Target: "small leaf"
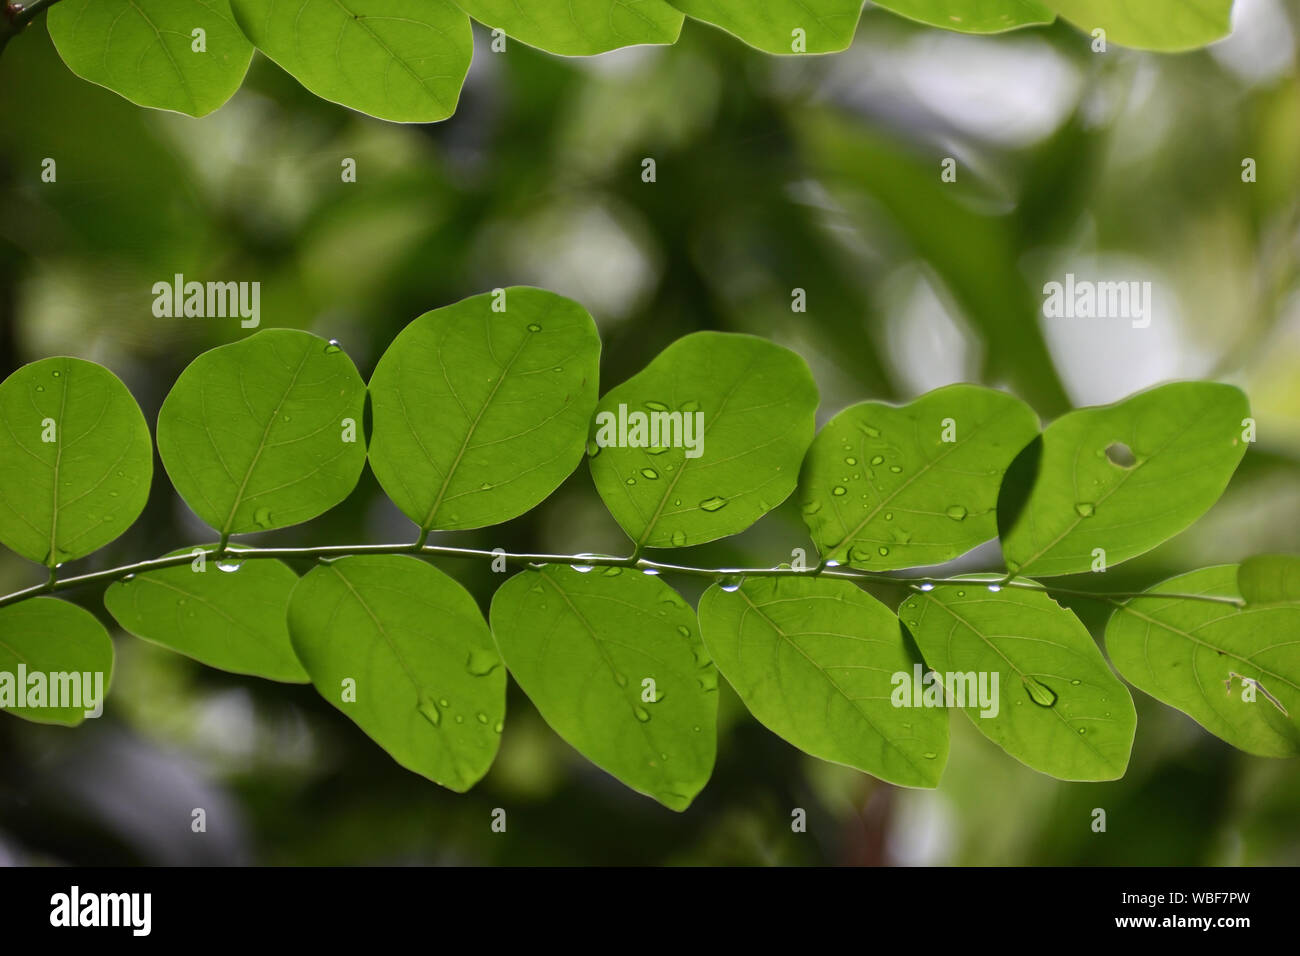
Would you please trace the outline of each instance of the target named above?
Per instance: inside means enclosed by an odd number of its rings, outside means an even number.
[[[695,19],[712,24],[736,36],[751,46],[772,54],[825,53],[843,51],[852,41],[865,0],[671,0],[673,6]],[[803,48],[796,46],[799,36],[796,31],[802,32]]]
[[[23,556],[51,567],[90,554],[127,531],[144,508],[152,477],[152,445],[146,422],[136,402],[122,382],[100,365],[73,358],[55,357],[22,366],[0,384],[0,541]]]
[[[853,406],[834,417],[815,438],[803,466],[800,483],[801,508],[814,541],[825,558],[860,568],[879,570],[916,567],[948,561],[997,536],[996,504],[1003,475],[1017,454],[1038,434],[1038,419],[1026,405],[1008,394],[969,385],[954,385],[936,390],[901,408],[871,401]]]
[[[0,710],[35,722],[75,726],[101,709],[111,679],[114,655],[112,640],[101,623],[86,610],[57,599],[39,597],[0,609]],[[20,676],[26,680],[25,706],[19,706]],[[42,706],[32,706],[38,684],[41,688]]]
[[[138,105],[203,117],[225,103],[241,85],[254,49],[234,22],[228,0],[65,0],[48,10],[48,29],[58,53],[72,71],[84,79],[107,88]],[[202,30],[202,51],[196,50],[195,30]]]
[[[374,416],[370,463],[385,492],[421,529],[458,530],[497,524],[527,512],[549,496],[576,467],[584,451],[587,425],[596,402],[600,340],[591,316],[576,303],[552,293],[530,288],[513,288],[477,296],[421,316],[400,333],[378,363],[369,385]],[[494,311],[495,302],[504,302],[504,311]]]
[[[1108,42],[1141,49],[1168,52],[1176,52],[1203,47],[1230,34],[1233,0],[1042,0],[1045,4],[1089,34],[1096,29],[1105,29]]]
[[[1272,554],[1251,557],[1242,562],[1238,575],[1238,586],[1240,593],[1250,605],[1289,602],[1300,603],[1300,556],[1292,555]]]
[[[292,596],[288,620],[294,648],[320,694],[351,719],[401,765],[455,791],[466,791],[487,773],[497,752],[505,711],[505,674],[489,631],[473,598],[450,577],[412,556],[351,556],[317,567],[301,579]]]
[[[447,0],[299,0],[293,4],[268,0],[232,0],[233,11],[241,27],[258,48],[315,95],[382,119],[399,122],[434,122],[453,115],[473,53],[472,30],[468,16]]]
[[[714,766],[716,746],[717,675],[698,634],[695,615],[681,598],[658,578],[620,569],[582,573],[570,568],[551,566],[516,574],[497,591],[491,606],[491,628],[511,673],[551,727],[585,757],[626,784],[674,810],[684,810],[706,783]]]
[[[875,0],[875,5],[920,22],[954,31],[981,34],[1002,32],[1030,25],[1051,24],[1055,19],[1055,13],[1038,0]]]
[[[966,697],[965,711],[979,731],[1027,766],[1063,780],[1094,781],[1119,779],[1127,767],[1136,725],[1136,713],[1129,691],[1115,678],[1082,622],[1045,593],[1011,585],[994,592],[984,582],[972,580],[969,586],[944,586],[908,597],[898,613],[914,637],[929,668],[943,676],[944,686]],[[971,675],[976,681],[998,679],[997,709],[970,702]]]
[[[278,329],[261,331],[248,338],[201,354],[182,372],[160,409],[157,436],[160,456],[175,488],[197,515],[225,536],[286,527],[314,518],[341,502],[354,489],[365,463],[365,440],[362,432],[365,386],[347,354],[305,331]]]
[[[1158,387],[1115,404],[1071,412],[1051,424],[1044,432],[1036,479],[1018,515],[1003,517],[1012,525],[1003,535],[1003,551],[1012,572],[1051,576],[1090,571],[1102,550],[1106,568],[1146,552],[1189,526],[1217,501],[1246,451],[1241,422],[1250,415],[1246,396],[1232,386],[1200,382],[1183,382]]]
[[[1189,715],[1211,733],[1239,749],[1258,756],[1285,757],[1300,755],[1300,604],[1276,604],[1236,608],[1223,603],[1162,597],[1162,592],[1237,597],[1238,566],[1228,565],[1199,570],[1169,579],[1121,605],[1107,622],[1105,645],[1117,669],[1126,680],[1157,699]]]
[[[209,666],[236,673],[295,683],[304,683],[310,679],[293,652],[286,620],[290,597],[299,577],[286,565],[278,560],[262,559],[239,562],[235,557],[219,562],[208,557],[198,572],[192,563],[140,573],[110,585],[104,594],[105,607],[123,629],[141,638],[179,652]],[[186,548],[173,554],[188,553]]]
[[[934,788],[942,775],[948,752],[948,716],[945,708],[896,707],[891,699],[899,673],[911,685],[918,660],[907,651],[896,615],[848,581],[800,578],[753,578],[729,592],[714,584],[700,602],[700,623],[705,642],[720,670],[761,724],[815,757],[853,767],[897,785]]]
[[[765,340],[746,335],[702,331],[679,339],[662,352],[641,372],[605,395],[600,401],[588,445],[592,475],[602,500],[639,549],[694,545],[738,533],[786,499],[795,487],[800,463],[814,435],[818,392],[805,362],[797,354]]]
[[[676,42],[683,22],[683,15],[663,0],[455,0],[458,6],[475,19],[525,43],[552,53],[569,56],[592,55],[627,46],[641,44],[671,44]]]

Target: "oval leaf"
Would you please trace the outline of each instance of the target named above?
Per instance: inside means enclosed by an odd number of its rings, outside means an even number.
[[[880,570],[932,565],[950,560],[997,536],[996,506],[1002,477],[1016,455],[1038,434],[1037,416],[1022,402],[1007,394],[969,385],[953,385],[934,391],[901,408],[873,402],[853,406],[833,418],[815,439],[803,466],[800,482],[801,507],[813,539],[824,558],[861,568]]]
[[[1187,381],[1159,387],[1112,405],[1079,410],[1061,417],[1044,431],[1036,478],[1025,502],[1003,536],[1003,551],[1011,572],[1050,576],[1090,571],[1100,557],[1108,568],[1146,552],[1189,526],[1217,501],[1246,451],[1241,422],[1250,415],[1246,397],[1233,386]]]
[[[1105,29],[1108,42],[1141,49],[1170,52],[1199,48],[1227,36],[1231,32],[1232,0],[1085,0],[1043,0],[1048,6],[1089,34],[1098,29]]]
[[[581,461],[588,422],[596,402],[600,340],[590,315],[571,300],[535,288],[510,288],[498,294],[484,294],[423,315],[401,332],[378,363],[370,383],[373,417],[370,464],[386,493],[421,529],[456,530],[493,525],[525,513],[549,496]]]
[[[110,585],[104,596],[105,607],[123,629],[136,636],[187,655],[201,663],[227,671],[295,683],[305,683],[310,679],[292,650],[286,619],[290,596],[299,578],[288,566],[277,560],[261,559],[238,563],[236,559],[204,560],[134,575]]]
[[[1239,597],[1236,588],[1238,568],[1230,565],[1205,569],[1174,577],[1122,605],[1112,616],[1105,631],[1106,647],[1117,669],[1130,683],[1166,704],[1184,712],[1216,736],[1243,751],[1261,756],[1282,757],[1300,755],[1300,605],[1272,605],[1238,608],[1219,603],[1161,596],[1162,592]]]
[[[641,44],[671,44],[677,41],[684,15],[662,0],[456,0],[457,5],[475,19],[529,45],[557,54],[571,56],[592,55],[627,46]]]
[[[716,747],[717,675],[700,639],[693,611],[674,591],[657,578],[615,568],[583,574],[569,568],[552,566],[520,573],[505,583],[494,596],[490,614],[493,633],[511,673],[551,727],[588,759],[630,787],[677,811],[684,810],[706,783],[714,766]]]
[[[55,599],[40,597],[0,609],[0,710],[35,722],[75,726],[88,717],[99,717],[110,680],[114,655],[112,642],[106,630],[94,616],[80,607]]]
[[[1259,604],[1293,602],[1300,603],[1300,556],[1279,554],[1254,556],[1243,561],[1238,572],[1238,587],[1241,595],[1249,604]]]
[[[672,0],[673,5],[694,19],[712,24],[736,36],[751,46],[772,54],[823,53],[842,51],[852,42],[865,0]]]
[[[946,709],[897,706],[891,699],[899,674],[910,685],[919,662],[906,648],[897,617],[883,605],[846,580],[791,578],[751,578],[731,593],[714,584],[700,602],[700,624],[706,645],[721,671],[757,719],[775,733],[812,756],[850,766],[895,784],[914,787],[937,787],[948,754],[948,717]]]
[[[403,766],[459,793],[468,790],[489,770],[498,748],[505,712],[505,673],[490,633],[473,598],[455,580],[412,556],[353,556],[319,566],[302,578],[292,596],[288,621],[295,650],[321,695],[344,713]]]
[[[254,49],[234,21],[228,0],[132,0],[128,3],[111,0],[63,0],[48,11],[48,29],[58,53],[72,71],[84,79],[104,87],[141,106],[170,110],[201,117],[223,105],[241,85]]]
[[[677,340],[655,358],[646,369],[606,394],[600,401],[588,445],[592,475],[598,491],[611,513],[640,549],[694,545],[738,533],[786,499],[796,486],[799,464],[813,437],[819,395],[803,358],[768,341],[746,335],[702,331]]]
[[[357,484],[366,456],[362,424],[366,388],[350,358],[336,346],[303,331],[277,329],[259,332],[249,338],[201,354],[183,371],[160,409],[157,438],[160,456],[175,488],[198,516],[225,536],[290,526],[314,518],[341,502]]]
[[[232,0],[237,21],[258,48],[315,95],[385,120],[400,122],[433,122],[453,115],[473,53],[472,30],[468,16],[447,0],[302,0],[296,3],[278,3],[273,0]]]
[[[995,593],[984,582],[972,581],[969,586],[945,586],[910,596],[900,607],[899,614],[914,637],[929,668],[941,675],[942,684],[983,734],[1025,765],[1062,780],[1093,781],[1119,779],[1127,767],[1136,725],[1136,713],[1129,691],[1114,677],[1086,628],[1075,615],[1043,592],[1008,586]],[[995,675],[998,693],[982,695],[989,702],[996,696],[996,706],[985,706],[973,689],[992,690]]]
[[[914,20],[953,31],[982,34],[996,33],[1031,25],[1051,24],[1055,19],[1055,13],[1038,0],[875,0],[875,5]]]
[[[61,357],[45,359],[19,368],[0,385],[0,541],[24,557],[52,566],[90,554],[126,531],[140,514],[147,499],[152,476],[152,444],[145,419],[128,389],[109,370],[85,360]]]

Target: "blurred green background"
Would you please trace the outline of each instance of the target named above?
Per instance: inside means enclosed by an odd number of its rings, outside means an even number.
[[[1092,54],[1087,37],[1064,25],[985,39],[942,33],[869,9],[848,53],[799,59],[770,57],[690,20],[679,44],[566,61],[515,44],[494,55],[483,32],[456,117],[434,126],[388,125],[316,99],[259,55],[242,92],[202,121],[140,109],[68,72],[38,22],[0,57],[0,374],[55,353],[100,361],[126,380],[151,422],[176,375],[200,351],[249,334],[234,320],[153,318],[151,285],[172,278],[261,281],[263,327],[298,327],[341,341],[367,378],[387,343],[415,315],[497,286],[533,283],[576,298],[595,315],[604,339],[602,391],[632,375],[674,338],[699,329],[753,332],[794,348],[809,360],[822,390],[821,421],[860,399],[904,400],[950,381],[979,381],[1019,393],[1048,421],[1074,405],[1107,402],[1168,378],[1213,378],[1242,385],[1251,397],[1260,437],[1220,504],[1186,534],[1106,575],[1113,589],[1140,588],[1187,569],[1300,547],[1300,4],[1292,0],[1239,0],[1233,38],[1193,55]],[[501,753],[491,773],[470,795],[455,795],[403,770],[312,690],[226,675],[116,631],[118,668],[104,718],[71,731],[0,716],[0,862],[106,864],[1300,864],[1300,763],[1244,756],[1136,690],[1140,726],[1128,776],[1111,784],[1063,784],[1022,767],[954,714],[952,758],[937,792],[906,791],[806,757],[760,727],[723,685],[718,762],[712,783],[682,815],[629,791],[573,753],[513,686]],[[599,503],[584,465],[546,505],[506,526],[430,539],[485,549],[625,553],[629,544]],[[367,475],[343,507],[304,526],[257,537],[258,543],[315,544],[413,540],[414,530]],[[1042,318],[1042,285],[1070,272],[1082,278],[1154,282],[1154,322]],[[106,567],[214,538],[174,495],[158,467],[147,511],[132,532],[67,572]],[[777,564],[811,544],[790,502],[745,534],[679,555],[695,564]],[[499,578],[485,565],[443,563],[485,606]],[[42,570],[0,552],[0,593],[40,581]],[[956,571],[997,566],[996,544],[958,561]],[[1076,610],[1099,633],[1105,607],[1076,601]],[[72,597],[110,621],[93,588]],[[494,807],[507,809],[508,833],[490,832]],[[194,807],[207,809],[208,832],[190,832]],[[958,182],[941,182],[943,158],[958,160]],[[1091,832],[1093,807],[1107,810],[1107,833]],[[807,833],[791,832],[792,809],[807,810]],[[40,182],[44,158],[57,161],[57,183]],[[343,159],[356,159],[358,182],[341,182]],[[1243,159],[1256,160],[1258,183],[1242,183]],[[791,312],[793,289],[806,290],[807,313]],[[657,182],[642,182],[645,157],[657,160]]]

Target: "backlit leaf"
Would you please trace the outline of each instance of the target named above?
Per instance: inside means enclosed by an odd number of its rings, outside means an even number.
[[[1230,31],[1233,0],[1042,0],[1045,4],[1089,34],[1098,29],[1105,29],[1108,42],[1142,49],[1173,52],[1201,47],[1227,36]]]
[[[813,756],[850,766],[896,784],[917,787],[936,787],[943,772],[948,750],[948,716],[945,708],[896,707],[891,699],[899,673],[910,685],[918,659],[906,648],[896,615],[847,580],[790,578],[749,578],[734,592],[713,585],[700,602],[701,632],[716,664],[756,718],[774,732]]]
[[[663,0],[455,0],[457,5],[475,19],[520,41],[552,53],[570,56],[591,55],[635,44],[669,44],[677,42],[683,19],[682,14]]]
[[[113,645],[105,628],[92,614],[79,607],[53,598],[39,597],[0,609],[0,710],[35,722],[75,726],[101,708],[111,680],[114,656]],[[25,700],[19,697],[20,676],[26,685]],[[38,686],[43,688],[39,707],[34,695]]]

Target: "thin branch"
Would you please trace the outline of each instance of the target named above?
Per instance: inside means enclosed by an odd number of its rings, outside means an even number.
[[[9,40],[23,31],[41,11],[60,1],[58,0],[32,0],[26,4],[13,0],[0,0],[0,53]]]
[[[993,590],[1006,587],[1095,600],[1115,604],[1127,599],[1152,596],[1242,606],[1245,601],[1234,597],[1166,592],[1096,592],[1058,587],[1031,581],[1007,580],[998,574],[986,578],[937,578],[894,575],[841,567],[824,563],[813,567],[709,568],[660,562],[637,556],[571,555],[523,553],[429,545],[426,532],[415,543],[231,549],[224,540],[215,547],[195,547],[189,551],[66,578],[57,578],[54,569],[46,582],[0,597],[0,608],[30,598],[190,563],[199,558],[228,563],[267,559],[298,559],[326,561],[349,556],[402,554],[484,561],[504,560],[507,564],[530,566],[567,565],[578,568],[619,568],[637,570],[647,574],[664,574],[720,580],[740,580],[750,577],[806,577],[851,580],[866,583],[904,584],[923,591],[936,587],[985,586]]]

